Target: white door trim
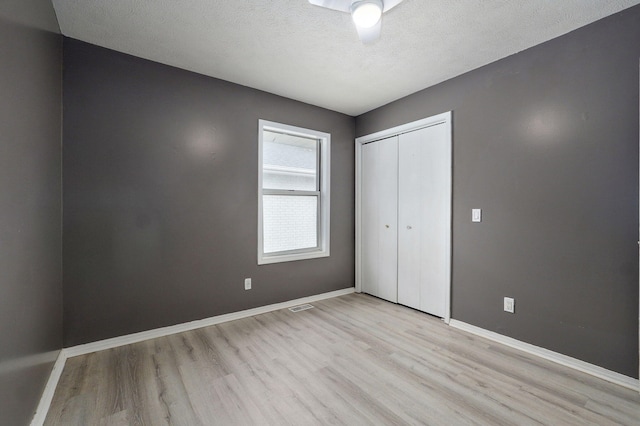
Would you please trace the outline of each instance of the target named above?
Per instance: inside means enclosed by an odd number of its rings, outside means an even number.
[[[362,289],[361,276],[362,254],[361,239],[361,200],[362,166],[361,151],[364,144],[427,127],[440,124],[447,126],[447,135],[449,144],[451,147],[452,129],[452,112],[448,111],[440,114],[363,136],[355,138],[356,176],[355,182],[356,200],[356,275],[355,291],[359,293]],[[451,243],[449,249],[449,288],[447,292],[445,315],[444,321],[448,324],[451,318]]]

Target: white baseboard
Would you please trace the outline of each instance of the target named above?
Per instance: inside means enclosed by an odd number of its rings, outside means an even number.
[[[68,358],[117,347],[165,336],[231,321],[295,306],[300,304],[309,303],[353,293],[354,287],[288,301],[255,308],[221,315],[200,320],[150,330],[117,337],[70,347],[64,349]]]
[[[455,319],[451,319],[449,325],[453,327],[502,344],[565,366],[591,375],[633,390],[640,390],[640,384],[639,380],[627,376],[584,361],[543,348],[469,324]]]
[[[344,289],[255,308],[176,325],[146,331],[75,346],[62,349],[57,358],[30,426],[42,426],[44,422],[67,359],[72,357],[91,353],[102,350],[118,347],[151,339],[231,321],[299,305],[350,294],[354,292],[354,287]]]
[[[59,353],[48,380],[35,413],[30,426],[39,426],[43,425],[55,392],[59,380],[65,365],[67,357],[63,348]]]
[[[44,422],[67,359],[72,357],[91,353],[102,350],[109,349],[160,337],[257,315],[308,303],[354,293],[354,287],[326,293],[231,313],[171,326],[146,331],[62,349],[59,353],[30,426],[41,426]],[[611,382],[635,390],[640,390],[640,384],[638,380],[571,357],[526,343],[518,340],[453,319],[448,324],[453,327],[523,351]]]

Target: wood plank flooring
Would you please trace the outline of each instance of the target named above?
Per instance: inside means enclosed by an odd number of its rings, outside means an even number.
[[[376,425],[426,424],[433,425],[579,425],[640,424],[640,397],[638,393],[452,328],[431,316],[366,295],[355,294],[314,303],[315,308],[295,313],[283,310],[69,359],[64,370],[45,423],[51,425],[311,425],[317,424]]]

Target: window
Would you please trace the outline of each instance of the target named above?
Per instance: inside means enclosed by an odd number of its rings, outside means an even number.
[[[298,260],[329,256],[329,204],[330,134],[315,131],[263,120],[259,120],[259,177],[258,264],[263,264]]]

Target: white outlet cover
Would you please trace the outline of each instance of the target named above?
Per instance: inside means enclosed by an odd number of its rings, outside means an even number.
[[[514,298],[506,297],[504,297],[504,311],[511,313],[514,313],[515,309],[515,302]]]
[[[246,278],[244,281],[244,286],[245,290],[250,290],[252,285],[251,282],[251,278]]]

